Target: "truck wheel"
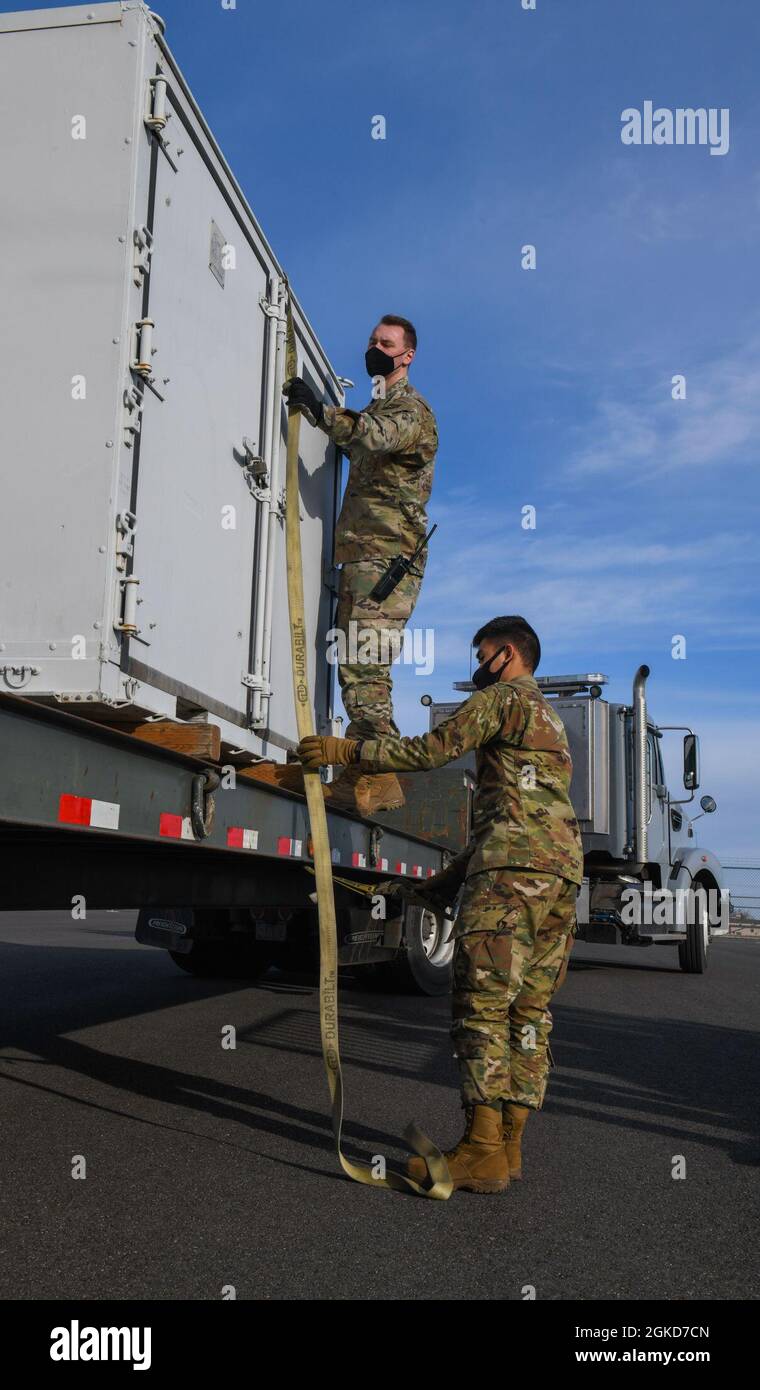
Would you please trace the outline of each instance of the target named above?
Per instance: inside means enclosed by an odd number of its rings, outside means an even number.
[[[185,972],[200,978],[257,979],[265,972],[271,963],[271,955],[257,943],[247,938],[224,941],[193,941],[190,952],[184,953],[169,951],[172,960]]]
[[[454,940],[445,941],[451,929],[450,919],[422,907],[410,905],[405,912],[403,942],[398,958],[390,968],[393,972],[397,986],[405,992],[433,996],[446,995],[451,989],[451,964],[454,952]]]
[[[708,963],[709,929],[709,913],[706,905],[699,902],[694,921],[687,923],[687,940],[678,946],[679,962],[681,970],[685,973],[703,974],[706,970]]]

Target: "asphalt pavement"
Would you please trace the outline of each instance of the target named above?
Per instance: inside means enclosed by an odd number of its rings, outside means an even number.
[[[457,1299],[538,1300],[743,1299],[755,1297],[754,1245],[758,1219],[757,1048],[760,941],[720,939],[713,944],[705,976],[684,976],[671,949],[630,950],[576,945],[566,983],[555,1001],[552,1044],[556,1065],[543,1111],[529,1120],[524,1143],[524,1181],[496,1197],[457,1193],[445,1204],[359,1187],[343,1176],[334,1157],[320,1047],[316,980],[273,973],[255,985],[199,981],[180,972],[165,952],[134,943],[134,913],[96,912],[75,923],[64,913],[0,914],[0,1116],[2,1120],[2,1298],[219,1300],[231,1285],[238,1299]],[[461,1120],[448,1032],[448,1000],[373,993],[348,976],[341,987],[341,1040],[346,1090],[345,1146],[354,1156],[401,1160],[403,1128],[413,1119],[443,1148],[457,1138]],[[221,1046],[228,1024],[236,1028],[236,1048]]]

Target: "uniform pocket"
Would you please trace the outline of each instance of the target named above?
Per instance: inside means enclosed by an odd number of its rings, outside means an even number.
[[[511,932],[473,931],[457,939],[453,964],[454,992],[475,993],[486,993],[496,980],[503,987],[510,974],[512,961],[512,937]]]

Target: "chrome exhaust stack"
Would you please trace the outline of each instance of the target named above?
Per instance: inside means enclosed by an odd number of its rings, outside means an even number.
[[[646,769],[647,741],[647,711],[645,686],[650,673],[650,667],[641,664],[635,675],[633,685],[634,800],[634,828],[635,856],[638,863],[646,862],[648,855],[647,780]]]

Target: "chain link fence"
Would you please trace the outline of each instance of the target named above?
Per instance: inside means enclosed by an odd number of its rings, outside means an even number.
[[[723,864],[725,884],[730,893],[730,903],[729,926],[732,933],[743,935],[760,935],[760,860],[756,863],[737,863],[727,862]]]

